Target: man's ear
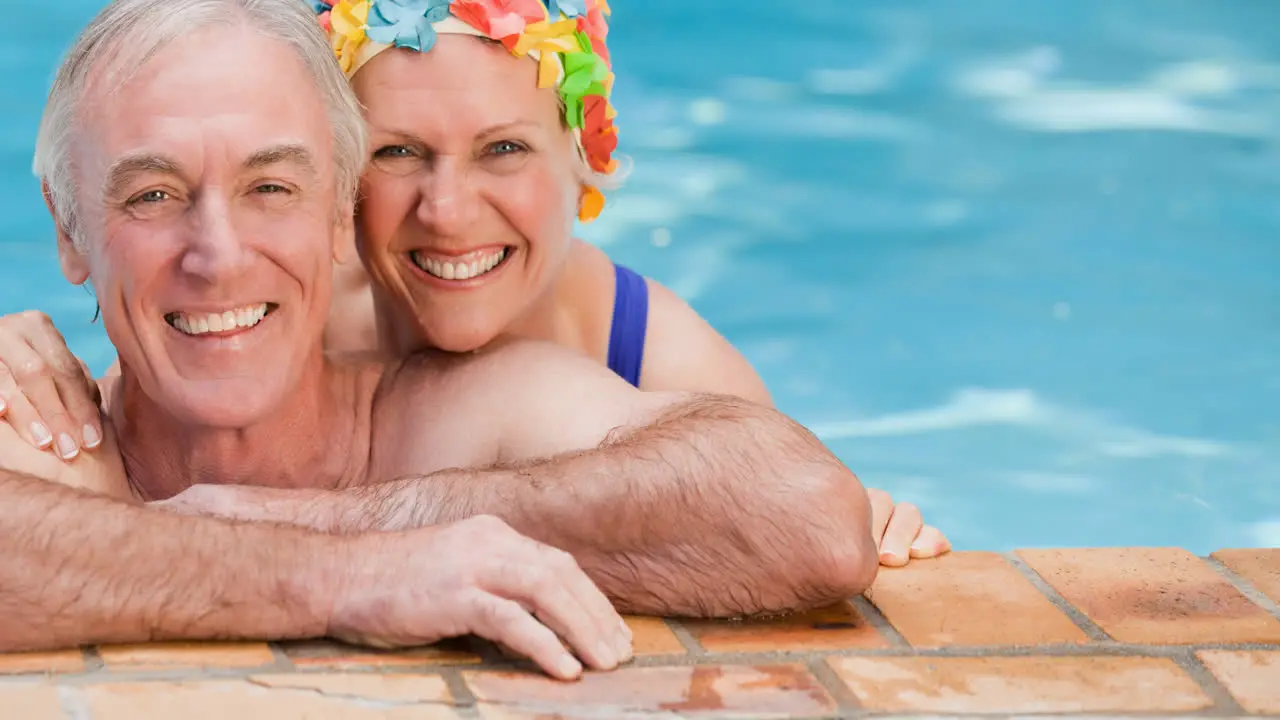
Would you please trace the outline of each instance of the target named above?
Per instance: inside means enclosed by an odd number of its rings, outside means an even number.
[[[66,225],[60,217],[47,182],[42,180],[42,192],[46,206],[54,222],[57,242],[60,265],[64,276],[70,283],[77,285],[83,285],[89,278],[89,269],[87,259],[75,245],[70,232]]]

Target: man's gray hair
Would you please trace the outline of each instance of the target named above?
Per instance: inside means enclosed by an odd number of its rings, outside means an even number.
[[[186,34],[214,25],[247,26],[267,37],[290,45],[303,62],[326,103],[333,132],[333,150],[339,199],[353,199],[367,156],[367,133],[359,105],[307,0],[113,0],[80,35],[55,76],[40,127],[34,161],[34,173],[48,184],[51,203],[64,229],[80,242],[75,174],[72,159],[72,142],[80,116],[80,107],[92,79],[101,78],[105,68],[112,71],[103,87],[117,87],[135,74],[151,57]],[[255,72],[272,72],[267,67]]]

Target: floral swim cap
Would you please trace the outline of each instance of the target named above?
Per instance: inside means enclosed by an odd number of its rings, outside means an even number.
[[[609,8],[605,0],[335,0],[311,0],[348,80],[367,62],[387,48],[398,47],[424,52],[431,50],[439,34],[467,34],[501,42],[514,56],[532,58],[539,63],[538,88],[557,87],[565,110],[565,121],[573,133],[580,153],[594,172],[607,175],[617,170],[618,162],[611,157],[617,146],[616,112],[609,101],[614,79],[607,47]],[[595,219],[604,207],[604,197],[598,188],[587,186],[580,205],[579,219],[585,222]]]

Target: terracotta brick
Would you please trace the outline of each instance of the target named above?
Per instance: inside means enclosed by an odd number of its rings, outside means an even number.
[[[106,667],[113,670],[157,670],[187,668],[249,668],[267,666],[276,661],[268,645],[261,643],[180,643],[179,642],[106,646],[99,648],[99,653]]]
[[[478,664],[482,659],[474,653],[451,647],[433,646],[396,651],[383,651],[330,642],[289,643],[282,648],[295,667],[306,669],[319,668],[332,669],[381,668],[399,668],[462,664]]]
[[[635,656],[644,656],[670,654],[685,654],[686,650],[678,638],[661,618],[636,616],[627,616],[623,618],[633,633],[633,652]]]
[[[846,601],[829,607],[805,613],[766,620],[732,621],[687,621],[683,624],[708,652],[752,652],[879,648],[888,647],[888,642],[862,615],[852,603]]]
[[[60,720],[64,718],[57,689],[52,685],[44,684],[0,684],[0,717],[28,720]]]
[[[224,720],[228,718],[271,718],[275,720],[299,720],[322,717],[349,720],[454,720],[460,716],[449,705],[383,697],[377,687],[360,687],[339,683],[331,695],[328,688],[302,688],[270,687],[244,680],[218,680],[201,682],[159,682],[85,686],[82,691],[95,720],[133,720],[137,718],[182,718],[186,720]]]
[[[511,710],[537,710],[543,713],[575,713],[597,717],[627,712],[712,713],[732,713],[734,717],[777,717],[821,715],[834,709],[834,702],[817,680],[800,665],[771,666],[716,666],[625,668],[607,673],[590,673],[575,683],[562,683],[534,673],[464,672],[467,684],[480,702],[506,705]]]
[[[79,650],[45,653],[22,653],[0,654],[0,674],[55,673],[76,673],[83,672],[85,668],[85,661],[83,652]]]
[[[1280,651],[1226,651],[1215,650],[1197,652],[1198,657],[1219,680],[1246,711],[1257,714],[1280,714]]]
[[[1200,710],[1213,704],[1196,683],[1167,658],[1114,657],[930,657],[896,658],[842,657],[827,661],[866,709],[879,712],[976,713],[1173,712]]]
[[[992,553],[963,552],[946,555],[933,560],[918,560],[900,568],[882,568],[868,597],[912,646],[1001,645],[1016,646],[1088,642],[1086,634],[1002,557]],[[999,608],[999,622],[982,621],[994,608]]]
[[[1250,601],[1199,558],[1180,548],[1102,548],[1075,550],[1026,550],[1018,552],[1053,588],[1119,642],[1157,644],[1181,644],[1219,642],[1280,642],[1280,622]]]
[[[1274,602],[1280,603],[1280,548],[1272,549],[1252,549],[1222,550],[1211,555],[1234,572],[1246,579],[1255,587]]]
[[[302,690],[307,689],[318,691],[325,695],[358,697],[372,699],[413,703],[440,703],[451,704],[453,700],[446,681],[439,675],[347,673],[276,674],[251,676],[248,680],[251,684],[269,688]]]

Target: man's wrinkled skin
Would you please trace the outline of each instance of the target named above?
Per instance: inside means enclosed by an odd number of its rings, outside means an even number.
[[[596,363],[550,344],[515,342],[461,358],[425,353],[397,363],[338,363],[323,356],[321,340],[329,306],[333,256],[350,243],[351,206],[336,194],[330,130],[320,96],[290,48],[233,23],[198,32],[158,52],[125,86],[90,88],[76,144],[82,242],[74,243],[57,213],[62,272],[73,283],[93,282],[107,331],[120,356],[120,379],[105,387],[101,447],[68,464],[31,446],[7,424],[0,423],[0,493],[0,651],[177,638],[293,638],[328,634],[380,646],[418,644],[472,632],[509,646],[559,678],[576,677],[582,665],[608,670],[630,657],[629,639],[615,609],[662,615],[731,616],[809,608],[860,593],[870,585],[878,566],[867,492],[812,434],[775,411],[729,397],[637,391]],[[214,485],[240,506],[270,508],[262,523],[182,516],[155,505],[197,485]],[[248,331],[193,337],[171,324],[175,313],[210,313],[265,303],[272,312]]]

